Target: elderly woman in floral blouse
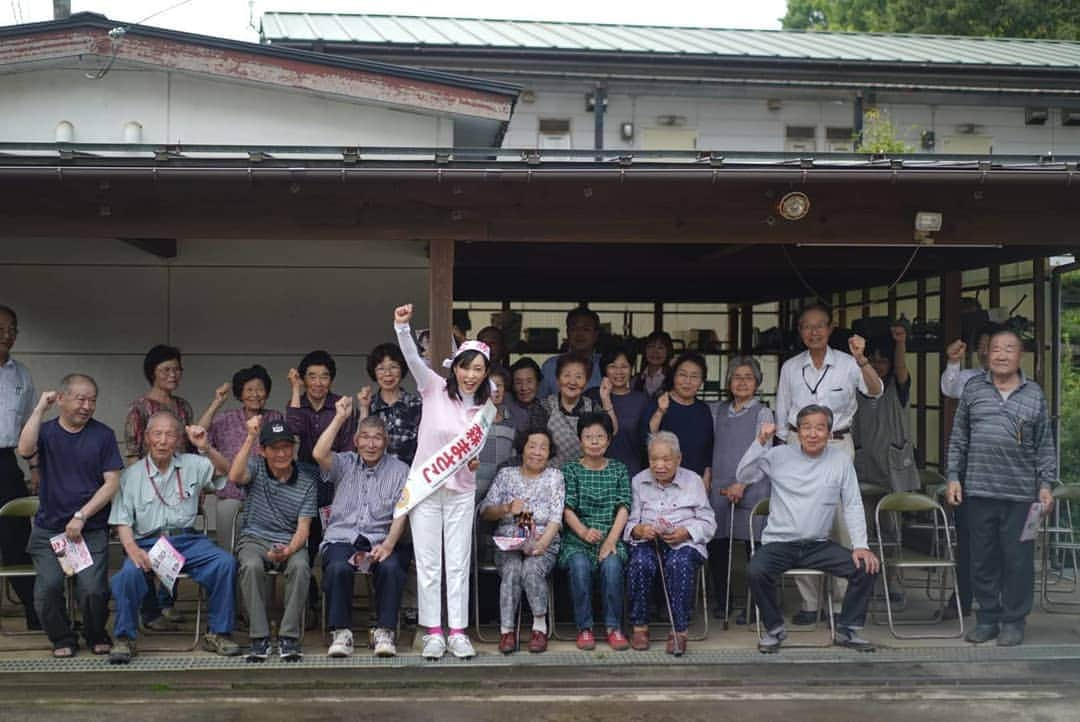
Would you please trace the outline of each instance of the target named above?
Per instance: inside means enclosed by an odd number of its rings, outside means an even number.
[[[626,650],[630,645],[622,629],[622,617],[624,597],[624,572],[628,552],[621,538],[631,505],[630,480],[626,466],[620,460],[604,457],[614,435],[610,419],[603,413],[587,413],[580,418],[578,426],[583,452],[582,457],[565,465],[563,471],[566,488],[564,520],[569,533],[564,534],[559,565],[567,570],[578,632],[577,648],[588,651],[595,648],[592,593],[594,577],[599,575],[604,615],[604,632],[611,649],[618,651]]]
[[[517,445],[522,461],[521,467],[504,467],[497,475],[480,507],[480,518],[498,522],[496,536],[516,537],[523,526],[531,532],[530,538],[518,549],[496,551],[495,560],[500,576],[500,620],[501,632],[499,650],[507,655],[517,649],[516,612],[524,590],[533,614],[532,631],[528,651],[536,653],[546,651],[547,645],[548,577],[555,563],[559,548],[559,532],[564,506],[564,485],[562,473],[548,465],[555,449],[551,433],[541,428],[519,434]]]
[[[208,431],[211,444],[231,463],[247,437],[247,420],[261,414],[264,424],[285,419],[280,412],[263,408],[273,385],[267,370],[262,366],[257,364],[247,368],[241,369],[234,374],[230,383],[225,383],[216,389],[214,398],[197,423]],[[216,492],[216,528],[218,545],[232,552],[233,527],[235,519],[245,497],[244,489],[229,481],[224,488]],[[227,399],[230,391],[242,406],[219,414],[220,409]]]
[[[666,430],[652,435],[648,445],[649,466],[632,479],[633,502],[623,537],[631,546],[627,575],[627,584],[630,603],[630,619],[633,629],[631,644],[635,650],[646,650],[649,646],[648,624],[650,595],[661,563],[674,627],[667,640],[666,652],[677,655],[686,649],[687,628],[692,614],[696,572],[707,559],[706,545],[716,531],[716,518],[700,475],[681,466],[682,456],[678,436]]]

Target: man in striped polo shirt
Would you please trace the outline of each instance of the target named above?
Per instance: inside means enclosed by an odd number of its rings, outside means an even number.
[[[967,641],[979,644],[996,638],[998,646],[1014,646],[1023,642],[1025,618],[1032,609],[1034,574],[1034,541],[1019,539],[1030,513],[1048,513],[1054,504],[1050,489],[1057,477],[1056,452],[1046,400],[1040,385],[1026,378],[1020,368],[1023,343],[1014,331],[1001,329],[989,338],[989,371],[966,381],[949,440],[947,500],[954,505],[966,505],[971,547],[971,573],[974,596],[978,603],[977,624],[966,636]]]
[[[316,492],[319,471],[312,465],[294,461],[298,442],[284,420],[273,420],[263,426],[261,415],[247,420],[247,435],[230,468],[229,481],[247,487],[244,520],[236,550],[239,562],[238,583],[241,601],[249,622],[250,649],[247,659],[254,662],[266,661],[270,652],[270,629],[267,617],[268,574],[272,569],[281,572],[285,580],[284,598],[285,606],[278,632],[278,652],[283,661],[299,661],[303,656],[299,640],[304,627],[303,617],[310,578],[310,564],[306,550],[312,519],[316,513]],[[263,456],[250,457],[257,439],[262,448]]]

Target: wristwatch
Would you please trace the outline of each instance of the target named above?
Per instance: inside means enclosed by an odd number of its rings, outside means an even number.
[[[85,516],[81,510],[77,510],[73,515],[73,518],[81,521],[85,521]]]

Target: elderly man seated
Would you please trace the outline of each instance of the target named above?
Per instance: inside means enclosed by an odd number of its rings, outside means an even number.
[[[858,635],[864,624],[867,606],[880,563],[868,547],[863,508],[854,466],[847,452],[829,444],[833,420],[832,410],[812,403],[798,411],[796,422],[799,443],[771,448],[776,424],[763,424],[757,439],[740,461],[736,474],[737,482],[750,484],[765,476],[771,481],[770,513],[762,535],[762,546],[755,552],[748,569],[749,585],[766,631],[758,646],[761,653],[776,653],[786,636],[781,609],[777,602],[777,582],[785,571],[795,568],[820,570],[847,580],[848,584],[833,643],[863,651],[873,651],[873,644]],[[828,538],[837,509],[841,504],[854,549],[849,550]]]
[[[270,652],[270,630],[266,612],[269,571],[281,571],[285,581],[284,597],[285,605],[278,633],[278,652],[283,661],[299,661],[303,656],[299,641],[303,628],[310,573],[307,545],[311,522],[316,513],[317,470],[311,465],[294,462],[297,441],[283,420],[269,420],[264,427],[262,415],[246,420],[247,434],[233,461],[228,479],[235,484],[248,487],[243,525],[236,551],[239,563],[239,592],[249,623],[250,648],[247,660],[254,662],[266,661]],[[262,450],[262,457],[250,458],[257,438]]]
[[[706,546],[716,531],[715,514],[710,505],[702,478],[694,472],[680,466],[682,456],[678,438],[673,432],[663,431],[651,435],[648,445],[649,467],[632,478],[632,506],[623,537],[630,545],[627,579],[627,588],[630,601],[629,617],[633,627],[631,646],[638,651],[649,649],[648,623],[649,601],[658,569],[663,576],[673,629],[667,639],[666,652],[678,656],[685,652],[688,625],[692,615],[696,573],[707,557]]]
[[[210,446],[206,430],[198,426],[187,426],[187,436],[199,454],[176,453],[185,430],[176,416],[164,410],[149,416],[145,432],[149,453],[127,468],[121,476],[119,492],[113,502],[109,523],[115,527],[127,557],[121,569],[111,580],[112,595],[115,601],[114,644],[110,657],[112,664],[125,664],[134,658],[139,606],[149,587],[147,575],[153,572],[149,551],[160,538],[165,538],[184,559],[182,570],[209,592],[209,632],[203,636],[203,648],[224,656],[239,655],[239,647],[230,638],[235,615],[234,604],[236,566],[234,558],[194,528],[201,492],[219,490],[225,486],[228,461]]]
[[[321,468],[324,480],[335,489],[330,516],[320,548],[323,566],[323,589],[326,595],[328,626],[334,632],[327,656],[342,657],[351,655],[353,648],[351,625],[352,595],[355,572],[369,569],[374,578],[374,604],[377,610],[377,627],[374,632],[375,656],[388,657],[396,655],[395,630],[410,559],[407,549],[397,546],[408,517],[394,518],[394,508],[407,481],[409,466],[387,453],[388,435],[381,416],[368,416],[360,421],[355,437],[356,452],[332,452],[332,445],[342,426],[352,418],[352,398],[342,397],[336,403],[336,414],[314,445],[313,456]]]

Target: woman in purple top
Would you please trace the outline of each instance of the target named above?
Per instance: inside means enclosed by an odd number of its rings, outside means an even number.
[[[639,432],[640,420],[650,399],[645,392],[631,389],[633,358],[625,348],[617,347],[604,352],[600,359],[600,368],[605,377],[611,384],[610,402],[618,421],[618,429],[606,453],[606,457],[617,459],[625,465],[631,477],[644,468],[644,442]],[[604,406],[598,389],[591,389],[585,393],[598,405]]]
[[[265,409],[264,405],[270,393],[272,381],[267,371],[263,366],[257,364],[237,371],[233,376],[231,383],[226,383],[217,388],[213,400],[198,421],[198,425],[209,429],[210,443],[231,462],[245,441],[247,434],[246,421],[260,414],[266,423],[285,419],[280,412]],[[217,541],[222,548],[232,552],[233,524],[245,495],[244,489],[229,481],[225,487],[216,493]],[[242,406],[217,414],[229,395],[230,390]]]

